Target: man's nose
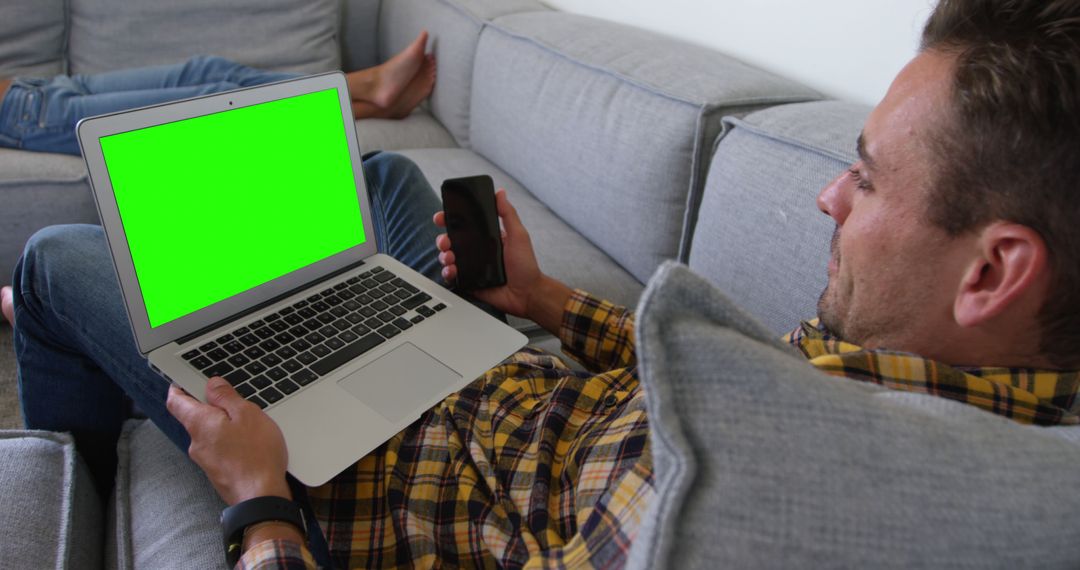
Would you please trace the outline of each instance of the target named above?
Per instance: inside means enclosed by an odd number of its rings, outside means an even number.
[[[822,189],[817,198],[817,204],[820,210],[834,219],[838,225],[842,225],[850,213],[851,205],[850,199],[852,182],[849,173],[845,170]]]

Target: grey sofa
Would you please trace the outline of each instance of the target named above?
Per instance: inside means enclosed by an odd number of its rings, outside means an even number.
[[[0,74],[78,73],[178,60],[197,53],[214,53],[266,68],[316,72],[370,66],[405,46],[422,28],[430,31],[440,70],[431,103],[403,121],[366,120],[357,124],[362,149],[396,150],[414,160],[436,188],[444,178],[485,172],[506,188],[530,231],[543,269],[573,285],[632,307],[651,277],[667,260],[678,260],[723,289],[761,325],[719,325],[776,337],[811,315],[824,282],[831,222],[815,210],[816,191],[854,159],[854,141],[869,109],[823,98],[812,90],[714,52],[640,30],[548,9],[534,0],[306,0],[193,0],[176,6],[166,0],[15,0],[16,17],[0,20]],[[715,490],[717,449],[700,443],[697,409],[670,394],[656,402],[658,500],[635,544],[634,567],[779,566],[811,561],[817,566],[981,565],[999,560],[1001,537],[1014,530],[1007,515],[1022,510],[1026,538],[1038,534],[1040,512],[1046,526],[1061,526],[1049,544],[1059,546],[1061,534],[1078,529],[1061,517],[1076,501],[1033,513],[1006,501],[986,534],[984,556],[979,558],[979,516],[994,505],[965,505],[954,495],[921,494],[909,484],[882,485],[874,460],[835,465],[887,508],[903,498],[916,515],[886,529],[897,536],[888,549],[858,534],[882,511],[846,501],[845,489],[826,488],[813,510],[784,508],[805,503],[789,496],[774,510],[759,508],[778,495],[755,482],[789,470],[783,449],[800,448],[799,430],[760,429],[745,435],[761,441],[753,468],[724,473],[738,497],[727,520],[723,503],[707,514],[690,507],[713,503],[716,492],[694,497],[688,480]],[[102,513],[85,472],[64,435],[9,431],[0,442],[0,491],[10,532],[0,542],[0,560],[17,562],[12,567],[204,568],[224,566],[217,521],[222,505],[198,470],[148,422],[130,421],[122,437],[116,486]],[[81,159],[0,149],[0,267],[8,271],[29,234],[46,224],[96,221]],[[1080,457],[1073,432],[1025,430],[944,403],[917,401],[938,411],[928,421],[919,411],[885,414],[896,423],[975,422],[1058,458],[1052,465],[1037,464],[1035,493],[1071,488],[1078,476],[1061,467]],[[939,514],[937,525],[977,525],[960,536],[929,526],[942,539],[926,550],[903,542],[920,523],[920,509]],[[939,443],[932,430],[874,453],[902,455],[908,466],[932,459]],[[783,481],[828,482],[831,465],[811,465],[820,438],[806,440],[799,470]],[[679,322],[680,311],[653,301],[645,322]],[[673,270],[665,265],[648,298],[664,298]],[[991,441],[983,439],[969,465],[986,467]],[[709,541],[710,516],[722,521],[725,542]],[[959,477],[966,466],[944,459],[944,474]],[[526,323],[516,322],[541,345],[553,342]],[[806,529],[790,512],[804,513],[822,525]],[[659,380],[672,375],[650,359],[649,375]],[[1080,558],[1065,547],[1049,566]],[[718,426],[734,436],[753,421]],[[814,377],[806,381],[830,395],[828,379]],[[853,540],[817,540],[850,531]],[[651,391],[687,395],[658,383]],[[854,425],[839,421],[833,428],[848,434]],[[830,423],[815,415],[815,425],[827,431]],[[962,546],[959,556],[945,556],[953,544]],[[745,411],[757,400],[739,396]]]

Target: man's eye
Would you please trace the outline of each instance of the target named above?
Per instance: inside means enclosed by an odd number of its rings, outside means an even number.
[[[873,188],[869,181],[865,179],[865,178],[857,167],[854,166],[848,169],[849,174],[855,183],[857,188],[861,191],[871,191]]]

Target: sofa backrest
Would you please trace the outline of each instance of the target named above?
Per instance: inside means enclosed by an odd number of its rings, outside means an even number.
[[[472,148],[519,181],[566,222],[644,283],[662,261],[676,257],[683,232],[688,198],[703,182],[714,138],[720,131],[722,117],[780,103],[813,99],[819,96],[806,87],[751,67],[708,49],[631,27],[564,12],[550,11],[520,13],[494,19],[482,32],[477,49],[472,88],[469,135]]]
[[[0,18],[0,78],[19,76],[47,76],[63,73],[66,38],[64,0],[3,0],[3,14]]]
[[[473,87],[473,70],[477,44],[482,29],[490,19],[507,14],[525,11],[548,10],[538,0],[385,0],[381,6],[378,39],[378,52],[381,60],[385,60],[404,48],[425,28],[431,36],[430,46],[437,59],[438,68],[435,89],[430,99],[431,112],[449,131],[461,147],[470,147],[470,103]]]
[[[830,101],[773,107],[738,119],[726,120],[727,131],[718,143],[704,190],[693,209],[698,212],[686,260],[693,270],[713,281],[735,301],[777,334],[789,332],[801,321],[815,316],[817,299],[827,281],[827,265],[834,222],[818,210],[815,197],[828,182],[856,160],[855,142],[870,109],[860,105]]]

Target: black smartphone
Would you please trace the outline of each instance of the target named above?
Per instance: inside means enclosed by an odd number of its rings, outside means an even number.
[[[444,180],[441,190],[447,233],[450,240],[457,268],[456,288],[465,291],[500,286],[506,283],[500,227],[497,213],[493,181],[488,175],[481,175]]]

